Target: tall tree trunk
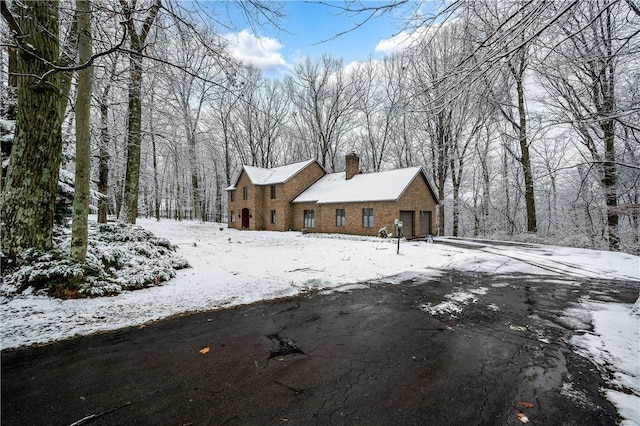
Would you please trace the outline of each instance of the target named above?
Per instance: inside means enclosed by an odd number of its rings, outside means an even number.
[[[613,120],[606,120],[601,126],[604,133],[605,156],[603,164],[602,185],[604,189],[607,209],[607,226],[609,250],[614,251],[619,250],[620,242],[620,238],[618,232],[618,221],[617,186],[617,177],[615,153],[615,132]]]
[[[490,195],[490,190],[491,186],[488,156],[491,136],[488,126],[486,129],[486,137],[484,145],[481,152],[481,161],[482,179],[481,183],[482,187],[482,201],[481,205],[482,235],[485,236],[487,232],[487,224],[489,220]]]
[[[121,216],[123,200],[123,193],[121,189],[122,189],[124,184],[123,179],[122,177],[118,178],[118,179],[116,187],[117,189],[115,193],[115,216],[119,218]]]
[[[154,184],[154,212],[156,220],[160,222],[160,200],[159,189],[158,172],[157,155],[155,134],[152,129],[151,135],[152,149],[153,162]]]
[[[128,223],[135,224],[138,213],[138,201],[140,169],[141,145],[142,136],[141,131],[142,109],[142,55],[131,52],[130,55],[130,74],[128,102],[126,170],[124,183],[122,219]]]
[[[188,149],[190,172],[192,194],[193,214],[194,218],[205,220],[202,214],[202,203],[198,175],[197,167],[195,131],[193,128],[192,131],[189,135],[189,145]]]
[[[49,63],[57,63],[59,56],[59,43],[58,0],[22,2],[16,10],[22,36],[20,42],[35,54],[23,49],[19,50],[17,60],[18,105],[14,140],[5,184],[0,201],[0,214],[2,218],[1,249],[7,257],[12,258],[28,248],[48,249],[52,247],[55,202],[61,158],[62,140],[61,128],[62,116],[60,112],[62,101],[61,93],[60,74],[52,74],[42,81],[40,77],[50,70]],[[3,10],[3,15],[11,12]]]
[[[128,121],[126,169],[123,196],[123,205],[122,218],[125,222],[135,224],[138,212],[138,195],[139,187],[141,146],[142,96],[143,69],[142,62],[146,39],[153,23],[161,6],[161,0],[156,0],[149,9],[140,31],[137,30],[133,16],[135,3],[131,5],[125,0],[120,0],[123,12],[127,20],[126,24],[129,32],[130,40],[130,51],[129,55],[130,63],[128,106]]]
[[[100,105],[101,129],[98,158],[98,184],[97,182],[98,192],[101,194],[98,200],[98,223],[107,223],[108,211],[108,198],[107,193],[109,189],[109,158],[108,145],[110,141],[110,137],[108,127],[108,107],[104,98],[103,99]]]
[[[617,172],[615,150],[615,122],[613,118],[616,114],[615,83],[616,75],[614,61],[610,60],[604,70],[602,83],[604,119],[600,127],[603,132],[604,150],[603,177],[602,182],[604,187],[607,210],[607,221],[609,249],[613,251],[620,250],[620,237],[618,233],[618,209]],[[612,42],[614,35],[612,24],[612,13],[609,8],[605,16],[605,22],[603,31],[607,37],[603,37],[606,50],[607,58],[613,58],[613,49]]]
[[[109,76],[109,80],[104,88],[100,97],[99,105],[100,117],[100,138],[98,158],[98,181],[97,185],[100,196],[98,200],[98,223],[107,223],[109,200],[108,196],[109,186],[109,165],[110,157],[108,147],[111,141],[109,129],[109,96],[113,81],[115,78],[118,60],[117,62],[117,55],[112,61]]]
[[[440,187],[442,188],[438,188],[438,195],[440,202],[437,207],[438,215],[438,223],[437,236],[445,236],[445,213],[444,196],[445,198],[444,190],[444,186]]]
[[[215,217],[214,221],[217,223],[222,223],[223,211],[223,180],[221,175],[216,171],[216,180],[215,185],[216,183],[215,196]]]
[[[527,137],[527,131],[526,112],[524,96],[523,74],[521,73],[517,81],[517,92],[518,104],[519,124],[518,129],[520,149],[521,153],[519,161],[522,166],[525,186],[525,198],[527,221],[527,231],[533,233],[537,233],[537,221],[534,190],[533,177],[529,151],[529,145]]]
[[[86,258],[88,238],[88,220],[90,196],[91,158],[91,143],[90,114],[92,90],[93,72],[92,66],[88,66],[78,71],[77,93],[75,106],[76,128],[76,159],[72,224],[72,232],[70,248],[72,257],[79,262],[84,262]],[[78,40],[78,61],[82,65],[92,57],[91,10],[91,0],[76,0],[76,16]]]
[[[459,186],[457,183],[453,188],[453,195],[452,218],[452,236],[457,237],[459,234],[459,213],[460,209],[459,202]]]
[[[460,164],[460,168],[456,173],[456,169],[453,156],[452,155],[451,162],[451,178],[453,194],[452,217],[452,236],[457,237],[459,234],[459,223],[460,209],[459,202],[460,182],[462,174],[462,164]]]
[[[438,196],[440,200],[438,207],[438,235],[445,236],[445,205],[444,201],[445,195],[445,187],[449,163],[448,159],[450,154],[449,150],[450,146],[450,129],[451,131],[450,120],[451,116],[445,112],[441,111],[437,115],[437,119],[435,132],[436,138],[436,145],[432,149],[432,156],[436,165],[435,169],[437,174],[436,179],[438,190]]]

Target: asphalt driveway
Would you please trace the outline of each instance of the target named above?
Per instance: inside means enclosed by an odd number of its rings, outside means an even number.
[[[525,417],[534,425],[615,425],[618,419],[615,408],[598,393],[603,381],[590,361],[575,354],[568,342],[574,330],[560,317],[563,310],[586,294],[595,299],[633,303],[638,296],[638,283],[586,280],[580,282],[535,276],[502,276],[449,272],[429,282],[407,281],[401,284],[366,283],[366,288],[340,293],[303,295],[299,297],[186,316],[137,327],[65,341],[41,347],[2,352],[2,425],[210,425],[446,425],[522,425]],[[456,290],[479,296],[458,312],[425,310],[425,306],[435,306]]]

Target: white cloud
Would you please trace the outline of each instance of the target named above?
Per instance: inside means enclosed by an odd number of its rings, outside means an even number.
[[[238,33],[228,34],[224,37],[229,41],[229,47],[232,54],[235,58],[246,64],[252,65],[265,71],[290,68],[290,66],[279,51],[284,47],[278,40],[272,38],[257,36],[245,29]]]
[[[348,75],[358,71],[360,69],[365,65],[365,63],[360,61],[353,61],[348,64],[343,68],[345,73]]]
[[[379,41],[375,48],[375,52],[380,52],[386,54],[390,54],[400,52],[404,50],[412,44],[417,39],[417,35],[415,31],[410,33],[407,31],[403,31],[395,35],[390,38]]]
[[[389,38],[379,41],[375,48],[375,51],[386,54],[390,54],[403,51],[426,39],[435,35],[439,30],[457,22],[457,18],[453,18],[442,23],[422,26],[410,31],[404,30]]]

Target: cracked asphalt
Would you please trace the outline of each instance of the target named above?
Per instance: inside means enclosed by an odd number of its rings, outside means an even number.
[[[619,421],[615,408],[598,392],[604,382],[592,362],[575,354],[569,342],[577,320],[562,314],[582,297],[598,300],[632,303],[638,298],[639,283],[532,276],[505,276],[448,271],[429,281],[408,280],[400,284],[364,283],[367,288],[341,293],[319,293],[180,317],[132,328],[2,353],[2,425],[280,425],[522,425],[519,414],[535,425],[614,425]],[[471,292],[476,300],[467,300],[460,312],[425,310],[425,306],[435,307],[455,292]]]

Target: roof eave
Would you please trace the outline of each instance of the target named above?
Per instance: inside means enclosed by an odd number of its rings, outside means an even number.
[[[318,159],[311,159],[313,160],[309,160],[307,164],[299,169],[298,171],[290,176],[285,180],[281,182],[277,182],[283,184],[287,182],[311,165],[311,164],[316,163],[320,167],[323,172],[323,176],[327,174],[326,170],[325,169],[317,160]]]
[[[347,204],[360,203],[383,202],[395,202],[400,198],[379,199],[357,200],[331,200],[327,201],[317,200],[311,200],[299,201],[293,200],[292,203],[304,203],[327,204]]]
[[[426,172],[422,166],[419,171],[422,175],[433,198],[437,206],[438,204],[439,206],[440,202],[439,199],[431,183],[426,174]]]

